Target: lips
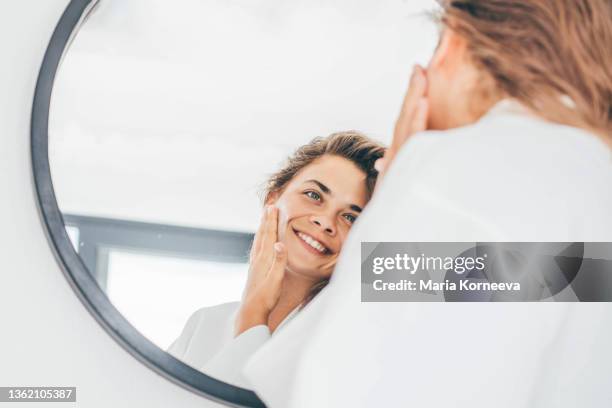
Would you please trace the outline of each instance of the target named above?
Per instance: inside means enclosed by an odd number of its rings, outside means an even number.
[[[298,238],[304,245],[306,249],[315,254],[320,255],[326,255],[332,252],[322,243],[310,235],[296,230],[294,232]]]

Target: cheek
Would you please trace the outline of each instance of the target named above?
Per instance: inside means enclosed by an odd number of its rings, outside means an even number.
[[[338,240],[338,244],[341,249],[346,241],[346,240],[350,231],[350,228],[348,227],[340,227],[339,229]]]
[[[275,204],[279,210],[278,229],[278,237],[279,241],[283,241],[285,237],[288,232],[289,226],[292,220],[298,217],[303,216],[305,211],[303,207],[299,201],[294,198],[287,198],[281,197]]]

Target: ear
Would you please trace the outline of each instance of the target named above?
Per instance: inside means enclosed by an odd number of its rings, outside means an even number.
[[[454,31],[445,27],[438,45],[431,59],[427,69],[428,71],[440,71],[452,75],[462,64],[466,56],[467,46],[467,41]]]
[[[270,193],[267,198],[265,204],[266,206],[275,204],[278,199],[280,196],[280,192],[276,191],[271,193]]]

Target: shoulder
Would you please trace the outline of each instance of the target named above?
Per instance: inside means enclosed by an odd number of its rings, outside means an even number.
[[[612,163],[609,148],[595,136],[579,129],[555,124],[525,115],[497,114],[473,125],[442,132],[430,131],[414,135],[402,148],[367,209],[375,220],[391,218],[398,221],[387,227],[373,226],[372,230],[382,230],[396,239],[405,240],[409,237],[425,239],[471,240],[475,238],[489,240],[527,240],[537,238],[545,241],[576,238],[580,240],[598,240],[611,237],[612,219],[607,208],[612,207]],[[582,216],[586,211],[593,216],[587,220]]]
[[[540,166],[547,163],[565,161],[610,165],[610,152],[608,147],[596,136],[578,128],[552,123],[536,117],[517,113],[491,115],[472,125],[445,131],[428,131],[417,134],[408,141],[397,157],[404,165],[412,161],[422,164],[444,162],[453,164],[471,162],[476,159],[479,165],[484,163],[495,168],[508,167],[519,167],[523,165]]]
[[[213,353],[232,337],[234,316],[239,306],[240,302],[229,302],[222,304],[201,308],[192,313],[188,319],[178,338],[171,345],[168,350],[169,353],[188,362],[195,361],[199,362],[204,361]]]
[[[194,332],[203,327],[209,327],[220,328],[226,326],[228,322],[233,319],[234,314],[237,312],[240,302],[228,302],[222,304],[211,306],[203,307],[192,313],[187,322],[186,327],[189,327],[193,333]]]
[[[521,189],[531,186],[553,185],[566,186],[570,184],[590,188],[601,195],[603,184],[612,181],[612,162],[610,149],[600,138],[583,130],[549,122],[526,114],[508,113],[485,116],[487,117],[473,125],[446,131],[433,131],[416,134],[401,150],[394,165],[403,178],[412,175],[415,180],[426,180],[430,185],[443,182],[464,187],[468,184],[474,188],[485,189],[503,186],[506,190]],[[582,183],[586,177],[591,181],[586,184]]]

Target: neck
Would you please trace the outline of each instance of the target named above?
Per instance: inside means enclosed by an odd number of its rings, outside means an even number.
[[[308,294],[316,281],[312,280],[290,271],[286,269],[281,288],[281,293],[277,303],[270,313],[268,321],[268,327],[272,333],[287,316],[292,311],[301,304]]]
[[[495,81],[491,76],[476,68],[471,64],[463,64],[452,82],[446,84],[444,91],[437,89],[437,102],[429,106],[437,111],[430,113],[430,124],[432,129],[441,130],[451,129],[470,125],[476,122],[504,97],[503,92],[497,86]]]

